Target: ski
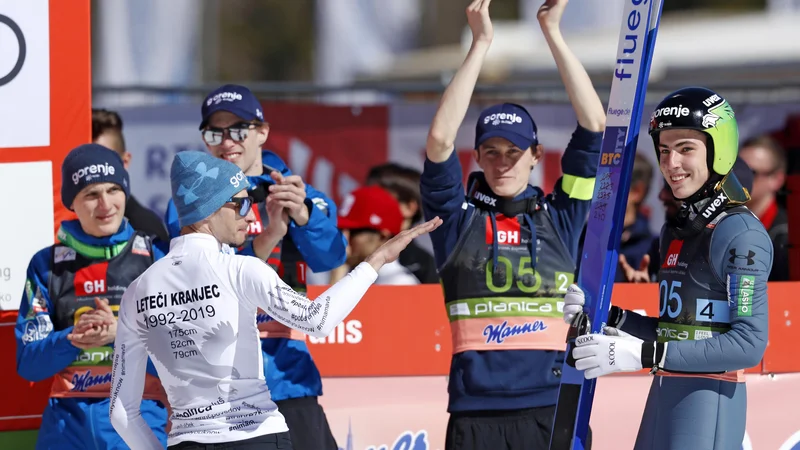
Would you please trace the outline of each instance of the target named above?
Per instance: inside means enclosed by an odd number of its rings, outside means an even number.
[[[599,333],[606,322],[618,260],[618,248],[622,230],[633,164],[643,111],[647,84],[661,13],[663,0],[626,0],[607,112],[606,127],[601,146],[601,153],[580,264],[577,283],[585,293],[584,312],[576,317],[570,327],[567,338],[568,358],[577,336],[591,332]],[[549,450],[585,450],[586,441],[596,380],[585,380],[582,372],[565,363],[562,369],[561,381]]]

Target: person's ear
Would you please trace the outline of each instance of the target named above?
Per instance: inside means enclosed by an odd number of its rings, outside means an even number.
[[[536,166],[540,161],[544,154],[544,149],[542,144],[535,144],[537,145],[531,147],[532,157],[532,166]]]
[[[404,219],[409,219],[413,217],[419,211],[419,206],[418,202],[414,200],[411,200],[407,202],[400,202],[400,208]]]
[[[265,122],[256,128],[258,135],[257,142],[260,147],[266,143],[268,136],[270,128],[268,123]]]

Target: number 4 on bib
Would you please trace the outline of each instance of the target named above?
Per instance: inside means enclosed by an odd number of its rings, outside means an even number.
[[[713,317],[714,317],[713,310],[713,303],[709,302],[700,312],[700,316],[709,320],[707,321],[712,321]]]

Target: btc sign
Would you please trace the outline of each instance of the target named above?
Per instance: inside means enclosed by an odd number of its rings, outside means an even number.
[[[606,166],[615,165],[619,165],[621,158],[621,153],[601,153],[601,165]]]

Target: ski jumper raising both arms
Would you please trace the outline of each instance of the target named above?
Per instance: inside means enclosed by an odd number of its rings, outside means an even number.
[[[472,173],[465,189],[460,162],[454,151],[455,138],[465,116],[493,34],[489,12],[490,0],[475,0],[466,10],[473,41],[465,60],[444,93],[429,131],[421,190],[425,217],[441,216],[444,224],[431,235],[452,331],[453,353],[448,387],[450,416],[446,439],[446,450],[523,450],[548,447],[564,357],[566,330],[558,307],[574,277],[579,235],[586,221],[598,163],[606,112],[587,74],[562,37],[559,25],[567,1],[548,1],[539,9],[538,18],[578,120],[562,160],[563,174],[550,195],[528,184],[532,171],[543,155],[536,124],[524,107],[508,103],[495,105],[481,112],[476,127],[474,158],[483,171]]]

